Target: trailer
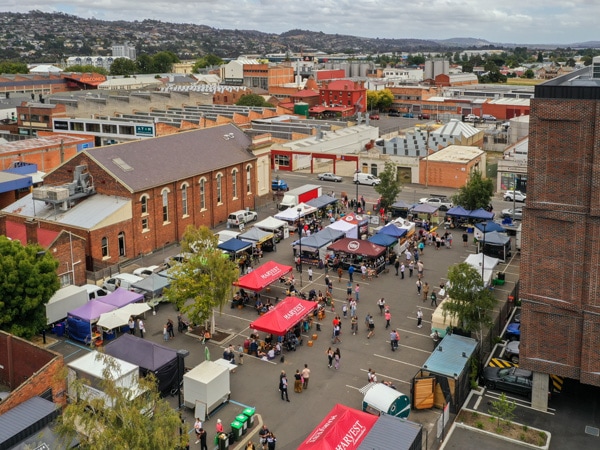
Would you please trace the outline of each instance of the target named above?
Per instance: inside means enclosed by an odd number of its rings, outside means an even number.
[[[195,409],[194,417],[205,420],[217,409],[223,404],[228,402],[230,398],[230,372],[228,368],[211,361],[205,361],[183,375],[183,384],[184,404],[186,407]]]
[[[46,316],[48,325],[64,320],[67,316],[69,311],[79,308],[89,301],[89,295],[86,287],[82,287],[70,285],[56,291],[46,305]]]
[[[287,191],[279,205],[279,210],[283,210],[288,208],[292,208],[296,206],[301,203],[304,203],[316,198],[320,197],[322,194],[322,186],[308,184],[294,189]]]

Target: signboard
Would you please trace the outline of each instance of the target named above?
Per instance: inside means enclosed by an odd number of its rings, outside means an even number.
[[[57,130],[67,130],[69,129],[68,122],[66,121],[61,121],[55,120],[54,123],[54,129]]]
[[[136,125],[135,128],[135,135],[137,136],[141,136],[154,137],[154,126],[150,125]]]

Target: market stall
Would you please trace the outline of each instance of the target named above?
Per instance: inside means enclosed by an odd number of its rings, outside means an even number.
[[[265,251],[275,251],[276,249],[274,235],[272,232],[267,232],[254,227],[243,233],[239,235],[238,239],[246,242],[250,242],[254,246]]]
[[[362,215],[352,213],[347,215],[339,220],[357,226],[357,232],[358,233],[356,237],[361,239],[365,239],[368,234],[369,215]]]
[[[297,325],[318,306],[317,302],[304,300],[294,297],[286,297],[267,313],[261,316],[255,321],[250,324],[251,329],[268,333],[278,336],[283,336]]]
[[[423,446],[423,425],[390,415],[384,414],[380,416],[358,448],[358,450],[388,449],[401,450],[421,450]]]
[[[497,258],[486,256],[482,253],[472,254],[466,258],[465,262],[473,267],[479,271],[482,275],[484,286],[489,286],[493,277],[495,269],[499,261]]]
[[[469,217],[473,222],[477,222],[489,220],[493,220],[494,216],[494,212],[487,211],[481,208],[478,208],[480,209],[470,211],[469,216]]]
[[[274,217],[269,217],[254,224],[254,227],[260,229],[264,231],[271,232],[276,236],[276,240],[281,240],[289,238],[289,223],[283,220],[277,219]]]
[[[317,265],[326,260],[327,248],[328,245],[344,237],[344,233],[342,231],[326,228],[314,234],[297,240],[292,243],[294,255],[297,255],[302,247],[302,262],[313,265]]]
[[[401,217],[402,218],[408,218],[409,210],[413,205],[400,200],[392,204],[389,209],[393,218]]]
[[[478,248],[481,248],[483,253],[488,256],[496,257],[500,260],[504,262],[511,256],[511,238],[504,233],[500,233],[497,231],[493,231],[489,232],[486,232],[480,240],[478,240]]]
[[[117,288],[116,290],[109,294],[105,296],[101,297],[97,300],[103,303],[114,306],[116,308],[120,308],[131,303],[139,302],[144,300],[144,295],[137,292],[132,291],[122,288]],[[163,277],[158,277],[163,279]]]
[[[408,396],[385,384],[381,383],[371,383],[367,387],[363,399],[362,410],[375,415],[389,414],[397,417],[408,418],[410,411],[410,401]]]
[[[493,221],[483,221],[485,222],[480,222],[474,225],[475,230],[474,231],[474,238],[478,240],[482,239],[484,231],[486,233],[494,231],[501,233],[505,233],[506,229],[500,224]]]
[[[308,201],[305,203],[308,205],[314,207],[318,209],[324,209],[331,205],[335,204],[338,200],[336,198],[328,195],[323,195],[321,196],[316,198]]]
[[[217,248],[227,253],[231,260],[235,261],[242,257],[252,257],[252,243],[247,241],[243,241],[239,239],[229,239],[228,241],[222,242],[218,244]]]
[[[352,239],[348,238],[343,238],[328,246],[328,250],[335,252],[338,256],[343,268],[348,269],[350,265],[355,267],[359,272],[362,264],[367,266],[368,271],[373,271],[376,275],[385,269],[385,257],[386,247],[381,246],[365,240]]]
[[[398,238],[384,233],[378,233],[366,239],[371,243],[385,247],[388,249],[388,253],[391,251],[397,251],[398,243],[399,243]]]
[[[311,206],[305,203],[301,203],[292,208],[289,208],[275,215],[274,218],[285,221],[293,223],[299,219],[312,214],[316,213],[317,208]]]
[[[337,403],[328,414],[321,422],[298,447],[304,450],[334,450],[338,449],[351,450],[358,449],[361,443],[378,420],[378,417]]]
[[[357,239],[359,235],[358,234],[358,227],[354,224],[347,222],[343,220],[339,220],[325,227],[330,229],[343,232],[346,237],[351,238]]]
[[[441,222],[440,217],[438,212],[439,208],[438,206],[434,206],[427,204],[417,204],[412,207],[409,212],[412,217],[409,216],[412,221],[418,221],[422,222],[426,221],[431,224],[437,225]]]
[[[262,290],[274,282],[285,276],[294,269],[290,266],[283,265],[272,261],[270,261],[256,268],[248,274],[241,277],[233,284],[237,287],[257,292]]]
[[[96,300],[92,300],[84,305],[69,312],[67,318],[67,328],[68,334],[71,339],[90,344],[97,339],[101,339],[102,335],[100,331],[96,329],[95,325],[102,314],[115,310],[118,307]]]

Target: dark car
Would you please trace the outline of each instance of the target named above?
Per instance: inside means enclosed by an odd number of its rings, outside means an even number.
[[[483,375],[485,386],[491,389],[497,389],[531,397],[532,389],[532,372],[528,370],[520,369],[516,367],[503,368],[495,367],[486,367],[483,372]]]
[[[388,114],[389,117],[401,117],[401,116],[400,112],[396,111],[389,111]]]
[[[512,322],[508,326],[504,337],[510,341],[520,341],[520,329],[521,323]]]
[[[419,114],[418,118],[421,119],[425,120],[429,120],[430,118],[430,114],[424,113],[420,114]]]

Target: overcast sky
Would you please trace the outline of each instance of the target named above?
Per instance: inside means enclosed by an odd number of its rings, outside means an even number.
[[[500,43],[535,44],[566,44],[600,39],[600,0],[359,0],[142,0],[44,0],[4,0],[0,6],[1,11],[26,12],[34,9],[49,12],[63,12],[86,18],[109,20],[132,20],[155,19],[167,22],[203,24],[216,28],[257,30],[262,32],[279,33],[298,28],[307,30],[369,37],[396,38],[443,39],[458,37],[472,37]]]

